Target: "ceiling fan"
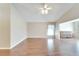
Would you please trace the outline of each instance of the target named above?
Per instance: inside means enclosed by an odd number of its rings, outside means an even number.
[[[48,7],[48,5],[44,3],[41,5],[44,6],[40,8],[42,14],[48,14],[48,11],[52,9],[51,7]]]

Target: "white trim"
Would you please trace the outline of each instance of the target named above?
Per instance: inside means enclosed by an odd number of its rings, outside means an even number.
[[[14,48],[16,46],[26,39],[28,38],[25,38],[19,41],[15,44],[10,47],[10,49]]]
[[[47,38],[47,36],[28,36],[28,38]]]
[[[9,48],[0,48],[1,49],[11,49]]]

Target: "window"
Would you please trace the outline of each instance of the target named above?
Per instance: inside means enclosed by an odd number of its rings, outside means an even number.
[[[48,30],[47,35],[49,36],[53,36],[54,34],[54,25],[48,25]]]
[[[60,29],[60,31],[73,31],[73,24],[71,23],[63,23],[59,25]]]

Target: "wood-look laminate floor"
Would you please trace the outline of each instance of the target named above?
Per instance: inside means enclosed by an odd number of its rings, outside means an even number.
[[[9,51],[1,51],[0,49],[0,55],[4,55],[17,56],[79,56],[79,40],[75,39],[63,39],[59,40],[55,39],[48,38],[50,39],[38,38],[30,38],[26,40],[25,40],[20,44],[14,48]]]
[[[24,43],[22,43],[14,48],[14,49],[11,50],[11,55],[16,55],[29,56],[37,56],[48,55],[47,52],[48,54],[47,47],[47,40],[45,39],[28,39],[24,41],[22,42]]]
[[[8,49],[0,49],[0,56],[9,56],[10,54],[10,50]]]
[[[50,38],[48,39],[42,39],[44,38],[40,39],[38,38],[34,39],[30,38],[31,39],[28,39],[24,41],[19,45],[15,47],[15,48],[11,50],[11,55],[15,55],[28,56],[75,56],[79,55],[79,41],[75,39],[63,39],[59,40]]]

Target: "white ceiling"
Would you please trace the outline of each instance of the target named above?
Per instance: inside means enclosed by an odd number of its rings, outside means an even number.
[[[49,22],[47,21],[51,22],[50,21],[54,22],[59,19],[67,12],[75,5],[71,3],[70,4],[66,3],[51,3],[47,5],[50,7],[52,7],[52,11],[51,9],[47,15],[42,15],[39,8],[43,6],[42,5],[41,3],[21,3],[15,4],[17,3],[11,5],[14,7],[15,7],[20,14],[26,21],[31,22],[39,22],[37,21],[44,22]]]

